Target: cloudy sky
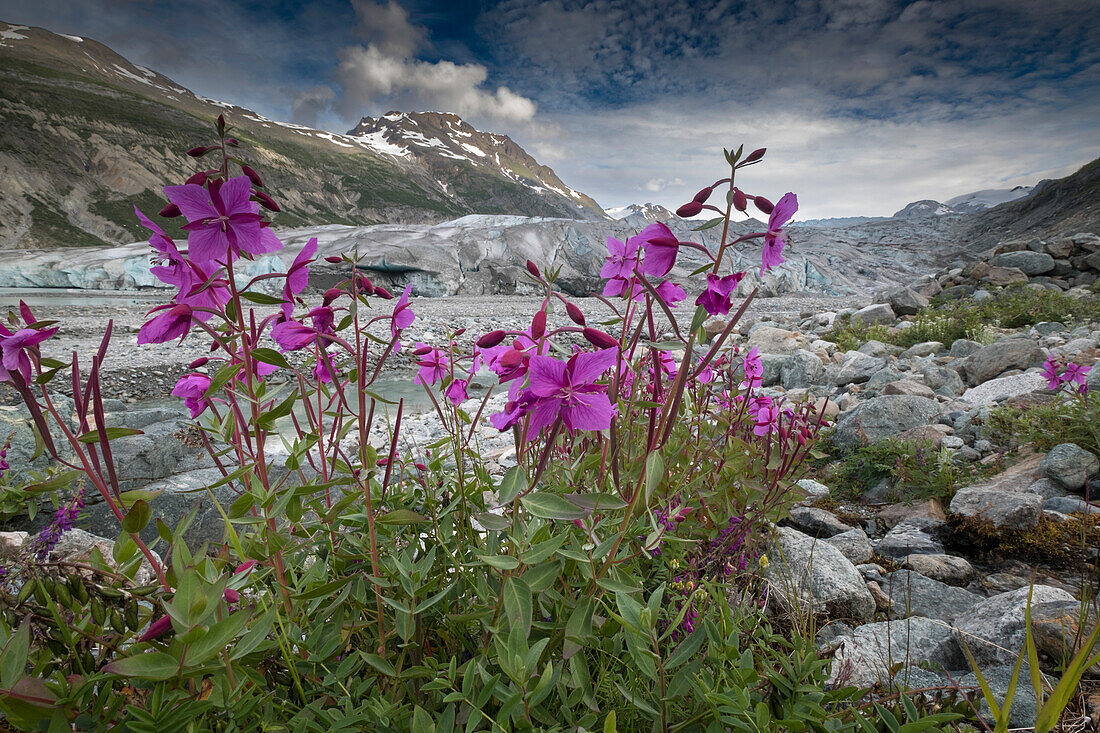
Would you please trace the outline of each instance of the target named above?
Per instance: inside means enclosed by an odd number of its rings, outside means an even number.
[[[344,133],[364,115],[376,116],[392,109],[455,111],[481,129],[507,132],[568,183],[608,207],[653,200],[673,209],[723,173],[722,146],[768,147],[765,164],[746,171],[746,190],[776,199],[788,189],[800,194],[801,217],[888,215],[914,199],[945,199],[982,188],[1004,188],[1068,174],[1100,152],[1100,0],[659,0],[322,0],[318,2],[231,0],[0,0],[0,19],[98,39],[136,63],[154,68],[195,91],[273,116]]]

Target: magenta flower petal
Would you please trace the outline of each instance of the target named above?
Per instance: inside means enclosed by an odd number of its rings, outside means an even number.
[[[668,280],[664,280],[656,288],[658,295],[665,304],[671,307],[675,307],[678,303],[686,298],[686,293],[682,288]]]
[[[288,320],[277,324],[273,327],[271,335],[282,351],[294,351],[305,347],[317,340],[317,331],[297,321]]]
[[[208,191],[204,186],[193,184],[186,184],[178,186],[169,186],[164,188],[164,193],[171,202],[177,205],[189,222],[196,222],[208,218],[219,216],[219,212],[215,209]]]
[[[223,183],[217,191],[227,213],[234,212],[245,212],[254,213],[251,209],[249,198],[251,187],[251,182],[247,175],[231,178]]]
[[[584,393],[576,394],[562,410],[563,420],[570,431],[577,430],[605,430],[609,428],[614,415],[614,411],[606,394],[600,393]]]
[[[570,358],[570,376],[573,384],[591,384],[608,370],[616,365],[618,357],[618,350],[614,348],[609,348],[597,351],[578,354]]]
[[[211,383],[210,377],[200,374],[188,374],[181,378],[174,387],[171,394],[184,399],[184,404],[190,410],[191,419],[198,417],[209,405],[209,401],[203,398]]]
[[[531,356],[528,368],[528,375],[530,382],[530,392],[539,397],[549,397],[558,393],[567,382],[566,377],[566,364],[550,357],[538,356]]]
[[[185,304],[179,304],[157,316],[142,326],[138,333],[137,344],[158,343],[163,343],[179,337],[182,341],[189,331],[192,319],[192,308]]]
[[[528,440],[534,440],[542,429],[550,425],[559,417],[562,407],[561,401],[553,398],[542,398],[536,404],[530,415],[530,421],[528,428],[527,436]]]

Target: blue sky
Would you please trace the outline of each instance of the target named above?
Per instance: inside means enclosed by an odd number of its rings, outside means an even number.
[[[706,2],[615,0],[296,1],[0,0],[0,19],[98,39],[137,63],[152,67],[199,93],[274,116],[341,132],[388,109],[454,111],[481,128],[508,133],[571,185],[610,207],[649,200],[674,208],[722,173],[722,146],[769,147],[767,160],[744,181],[749,191],[776,198],[789,189],[799,194],[803,217],[889,214],[911,201],[1033,182],[1066,174],[1100,154],[1100,5],[1098,0],[713,0]]]

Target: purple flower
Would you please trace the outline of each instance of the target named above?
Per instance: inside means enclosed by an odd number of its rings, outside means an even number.
[[[780,409],[776,406],[772,404],[758,406],[754,416],[754,434],[761,437],[778,431]]]
[[[770,215],[762,255],[761,276],[769,269],[786,261],[781,255],[786,242],[786,233],[782,227],[792,218],[798,207],[796,195],[788,191],[775,205]]]
[[[608,237],[607,244],[609,255],[600,272],[601,278],[618,278],[627,279],[633,276],[635,266],[637,263],[638,239],[634,237],[630,238],[624,243],[613,237]]]
[[[309,274],[309,265],[317,253],[318,247],[316,238],[311,238],[295,258],[287,272],[283,293],[284,302],[281,307],[284,314],[288,319],[292,314],[294,305],[294,297],[303,291],[308,284]]]
[[[192,308],[186,304],[177,304],[144,324],[139,331],[137,339],[137,344],[158,343],[163,343],[179,337],[181,342],[189,331],[192,320]]]
[[[682,288],[668,280],[664,280],[655,289],[661,300],[669,307],[676,307],[676,304],[686,299],[686,293]]]
[[[739,272],[719,278],[716,274],[711,273],[707,275],[707,283],[706,288],[695,301],[696,305],[702,305],[709,315],[728,314],[732,308],[731,295],[736,289],[745,273]]]
[[[165,193],[171,202],[177,205],[190,223],[182,227],[188,234],[189,256],[192,261],[203,264],[222,258],[236,259],[241,253],[260,254],[276,251],[282,246],[273,233],[261,226],[258,205],[250,200],[251,183],[246,175],[229,179],[219,186],[215,181],[203,186],[195,184],[165,187]]]
[[[741,387],[751,389],[758,387],[762,384],[763,365],[758,353],[758,349],[754,347],[745,355],[743,363],[743,369],[746,379],[742,382]]]
[[[162,255],[168,255],[172,253],[178,254],[178,250],[172,239],[168,237],[158,225],[147,217],[135,206],[134,211],[142,226],[154,233],[149,240],[149,243],[153,249]]]
[[[271,336],[282,351],[293,351],[301,349],[313,343],[317,337],[317,330],[292,319],[276,324],[272,329]]]
[[[426,386],[435,384],[443,379],[449,373],[450,362],[445,353],[440,349],[418,342],[417,349],[426,348],[432,349],[417,362],[420,368],[413,383]]]
[[[83,498],[83,490],[80,490],[67,505],[59,508],[50,524],[43,528],[40,532],[35,543],[37,547],[36,557],[39,562],[45,561],[49,554],[56,546],[64,534],[73,529],[73,525],[85,505]]]
[[[1049,390],[1058,390],[1062,382],[1059,372],[1059,368],[1055,362],[1053,357],[1050,357],[1044,362],[1041,374],[1046,379]]]
[[[679,242],[670,229],[664,223],[656,222],[644,228],[637,237],[640,242],[645,254],[639,269],[645,274],[656,277],[664,277],[673,268],[678,252]]]
[[[464,379],[454,379],[448,387],[446,391],[446,396],[456,407],[468,399],[468,394],[467,389],[468,385],[468,381]]]
[[[394,309],[391,319],[391,334],[394,339],[398,339],[399,333],[410,325],[415,320],[415,315],[409,305],[409,298],[411,291],[411,282],[405,288]],[[395,352],[400,349],[400,341],[398,340],[395,345]]]
[[[211,404],[204,396],[211,384],[211,379],[204,375],[195,373],[183,376],[176,384],[171,393],[174,396],[183,398],[185,406],[189,409],[191,418],[196,418]]]
[[[529,437],[534,437],[541,429],[560,417],[568,430],[603,430],[609,428],[615,412],[606,394],[607,386],[594,383],[604,372],[614,366],[618,357],[617,349],[605,349],[600,351],[574,354],[567,363],[545,356],[532,356],[529,365],[530,392],[540,399],[532,412]]]
[[[637,279],[632,276],[628,278],[614,277],[608,279],[602,291],[602,295],[606,297],[618,297],[632,291],[632,296],[634,300],[640,299],[644,293],[644,288],[637,283]]]
[[[18,371],[25,382],[29,383],[32,379],[31,361],[25,350],[35,347],[58,332],[58,328],[40,329],[20,329],[13,333],[0,324],[0,382],[13,381],[11,374]]]
[[[1067,364],[1062,375],[1061,379],[1063,383],[1076,383],[1082,386],[1086,385],[1087,374],[1091,371],[1092,367],[1079,365],[1071,362]]]

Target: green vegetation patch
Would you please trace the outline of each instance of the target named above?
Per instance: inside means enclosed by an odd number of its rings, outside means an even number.
[[[1086,396],[1079,396],[1046,404],[1014,405],[1004,405],[994,409],[987,422],[992,438],[1006,444],[1013,439],[1022,443],[1032,443],[1039,451],[1048,451],[1061,443],[1073,443],[1086,450],[1100,455],[1100,395],[1093,393]]]

